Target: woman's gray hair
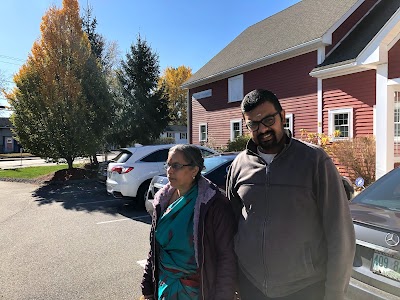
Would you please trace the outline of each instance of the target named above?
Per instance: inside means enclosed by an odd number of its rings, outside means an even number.
[[[178,144],[169,149],[169,153],[176,151],[178,151],[182,153],[185,159],[190,165],[199,167],[199,170],[195,177],[195,181],[199,181],[201,174],[201,172],[204,168],[204,160],[202,154],[202,153],[198,147],[194,145],[188,144]]]

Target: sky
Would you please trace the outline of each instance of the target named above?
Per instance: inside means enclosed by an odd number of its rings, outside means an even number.
[[[244,30],[254,24],[300,1],[298,0],[212,0],[155,0],[151,1],[135,0],[79,0],[81,14],[89,3],[98,22],[97,32],[110,42],[116,42],[122,59],[136,40],[138,33],[146,40],[154,52],[158,54],[161,74],[166,67],[178,67],[182,65],[191,67],[193,74],[210,60]],[[40,28],[41,18],[52,5],[61,8],[63,0],[0,0],[0,71],[3,75],[9,90],[13,87],[12,78],[26,60],[35,40],[40,39]],[[0,106],[8,104],[0,93]]]

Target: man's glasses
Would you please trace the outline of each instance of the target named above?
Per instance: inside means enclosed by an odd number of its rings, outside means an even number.
[[[170,163],[165,163],[164,166],[165,170],[169,170],[167,169],[172,168],[174,170],[179,170],[186,166],[192,166],[192,164],[184,164],[176,163],[168,164]]]
[[[273,114],[265,117],[259,121],[248,121],[246,124],[249,130],[253,131],[253,132],[258,130],[259,128],[260,123],[262,123],[264,126],[269,127],[275,124],[275,116],[281,112],[279,112],[278,111]]]

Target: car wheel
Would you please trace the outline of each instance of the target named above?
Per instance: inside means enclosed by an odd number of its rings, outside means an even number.
[[[149,186],[151,180],[148,180],[146,181],[140,185],[140,186],[137,193],[136,200],[137,208],[145,210],[145,204],[146,194],[148,190]]]

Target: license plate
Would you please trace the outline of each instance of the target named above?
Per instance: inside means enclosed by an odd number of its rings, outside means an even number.
[[[400,281],[400,258],[392,256],[389,255],[375,250],[372,262],[372,272],[393,279],[397,281]]]

